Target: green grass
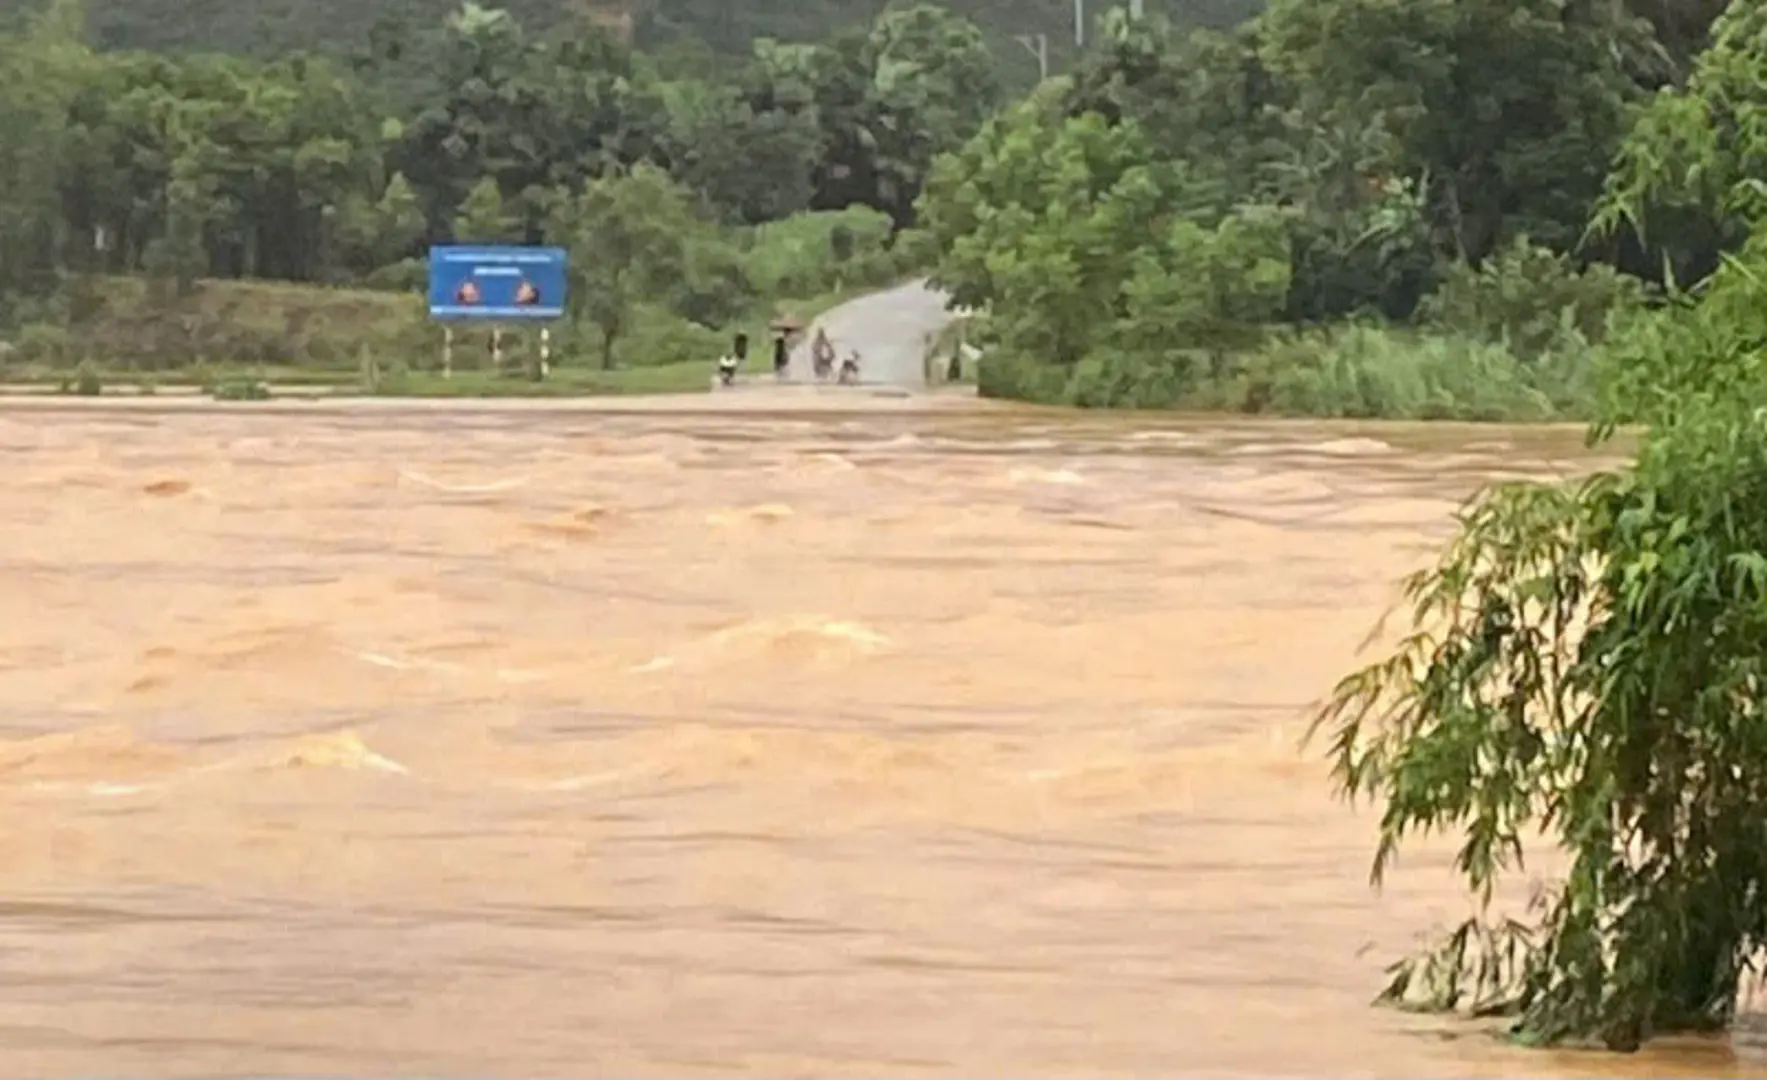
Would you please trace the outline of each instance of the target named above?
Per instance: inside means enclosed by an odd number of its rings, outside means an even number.
[[[1046,404],[1100,408],[1163,409],[1321,418],[1509,422],[1546,422],[1587,417],[1594,406],[1596,349],[1574,340],[1546,355],[1523,360],[1503,345],[1463,335],[1445,335],[1377,325],[1346,325],[1274,334],[1259,348],[1216,359],[1193,350],[1175,349],[1163,353],[1091,356],[1069,369],[1028,357],[995,354],[988,357],[980,389],[983,395]]]
[[[227,381],[253,379],[281,386],[324,388],[361,382],[355,368],[322,368],[272,364],[196,364],[168,371],[146,372],[128,365],[96,363],[86,363],[71,367],[31,363],[27,364],[0,364],[0,384],[23,389],[53,388],[72,377],[81,369],[90,370],[98,376],[107,392],[154,392],[162,390],[205,388]]]
[[[714,359],[739,327],[750,335],[750,375],[771,371],[769,324],[776,316],[791,315],[808,322],[830,308],[868,290],[860,287],[760,305],[741,325],[714,331],[653,314],[619,350],[620,366],[601,371],[591,348],[560,326],[555,364],[547,380],[531,380],[520,369],[534,343],[519,327],[506,333],[506,371],[488,371],[483,328],[457,334],[454,371],[447,379],[439,372],[441,332],[425,318],[418,298],[402,294],[254,282],[206,281],[188,298],[156,297],[136,278],[85,279],[83,292],[68,299],[79,312],[68,330],[38,325],[0,365],[0,383],[13,393],[71,393],[80,374],[96,379],[105,395],[202,392],[236,401],[245,384],[265,384],[278,393],[431,397],[547,397],[704,392],[715,377]],[[371,358],[380,373],[371,378],[364,358]]]
[[[230,400],[250,400],[237,395],[241,386],[262,384],[280,395],[317,393],[333,396],[430,397],[441,398],[544,398],[701,392],[709,388],[716,373],[712,360],[641,366],[607,371],[576,366],[554,367],[546,380],[535,381],[516,371],[496,372],[473,368],[455,370],[448,378],[433,370],[388,372],[373,387],[356,371],[302,369],[283,366],[216,366],[203,369],[199,375],[176,372],[151,379],[131,370],[93,365],[85,369],[97,378],[105,396],[134,396],[163,393],[203,393]],[[66,370],[0,368],[0,383],[10,392],[37,394],[72,393],[73,376]],[[770,356],[752,354],[744,372],[751,377],[770,373]]]
[[[357,381],[353,390],[388,397],[479,398],[551,398],[703,392],[710,388],[717,371],[711,361],[689,361],[604,371],[574,367],[554,368],[547,379],[538,381],[514,375],[477,370],[456,371],[446,378],[438,371],[400,372],[386,377],[370,392]],[[770,371],[770,365],[752,356],[745,370],[752,375]]]

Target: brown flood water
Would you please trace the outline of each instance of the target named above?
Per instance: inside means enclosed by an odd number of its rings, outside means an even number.
[[[1368,1008],[1385,962],[1464,909],[1438,854],[1420,853],[1380,896],[1366,884],[1372,822],[1329,799],[1319,764],[1296,753],[1308,706],[1346,670],[1401,574],[1428,556],[1457,500],[1491,475],[1576,468],[1576,433],[1222,424],[901,407],[866,415],[608,414],[560,410],[12,411],[0,414],[5,463],[0,638],[0,1043],[14,1075],[283,1073],[379,1075],[1766,1075],[1761,1031],[1627,1057],[1516,1052],[1465,1029]]]

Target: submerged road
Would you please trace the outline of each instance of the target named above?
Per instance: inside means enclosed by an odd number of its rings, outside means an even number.
[[[796,382],[813,380],[810,346],[817,327],[825,329],[841,358],[856,350],[861,354],[861,376],[864,383],[918,388],[925,385],[923,360],[930,341],[954,318],[946,306],[946,294],[929,287],[923,280],[868,294],[831,309],[816,320],[792,355],[790,375]]]

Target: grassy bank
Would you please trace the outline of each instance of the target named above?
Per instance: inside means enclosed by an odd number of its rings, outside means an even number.
[[[1321,418],[1535,422],[1586,418],[1593,409],[1600,350],[1582,343],[1533,355],[1519,355],[1506,345],[1469,337],[1378,326],[1347,326],[1274,336],[1258,349],[1221,355],[1177,349],[1155,358],[1096,355],[1070,368],[997,350],[972,367],[982,396],[1093,408],[1162,409]]]
[[[263,397],[244,388],[254,385],[275,396],[300,395],[464,398],[559,397],[697,392],[709,389],[714,373],[711,363],[695,361],[607,371],[570,367],[554,369],[548,378],[536,381],[518,371],[459,370],[446,377],[440,372],[394,370],[373,380],[356,371],[307,369],[273,365],[216,365],[159,378],[128,370],[86,365],[74,372],[16,371],[0,379],[0,393],[40,395],[78,395],[96,392],[108,395],[208,394],[219,397]],[[769,365],[752,360],[748,371],[759,376],[770,370]]]
[[[750,334],[749,373],[764,374],[772,367],[767,325],[774,317],[788,314],[807,321],[865,289],[860,287],[759,305],[738,324],[713,331],[658,311],[643,311],[620,348],[621,364],[610,371],[601,368],[598,343],[564,325],[554,328],[551,371],[538,380],[538,336],[531,328],[513,327],[503,332],[501,366],[491,363],[488,328],[456,327],[451,372],[442,372],[442,329],[428,319],[421,297],[400,293],[255,282],[204,281],[186,296],[171,295],[137,278],[85,278],[70,285],[49,318],[23,325],[0,356],[0,382],[13,392],[135,394],[193,391],[236,397],[262,396],[246,387],[344,394],[426,397],[557,397],[706,391],[712,382],[714,361],[738,328]]]

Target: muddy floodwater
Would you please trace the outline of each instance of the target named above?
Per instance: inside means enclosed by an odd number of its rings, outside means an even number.
[[[1297,752],[1308,708],[1348,668],[1402,573],[1428,558],[1459,499],[1491,476],[1569,471],[1588,463],[1576,432],[1229,424],[900,405],[841,415],[482,409],[0,409],[0,688],[0,1045],[13,1075],[301,1075],[1234,1076],[1767,1075],[1761,1031],[1619,1057],[1518,1052],[1460,1027],[1368,1008],[1386,962],[1466,910],[1437,851],[1421,850],[1378,896],[1366,884],[1373,821],[1331,800],[1320,763]]]

